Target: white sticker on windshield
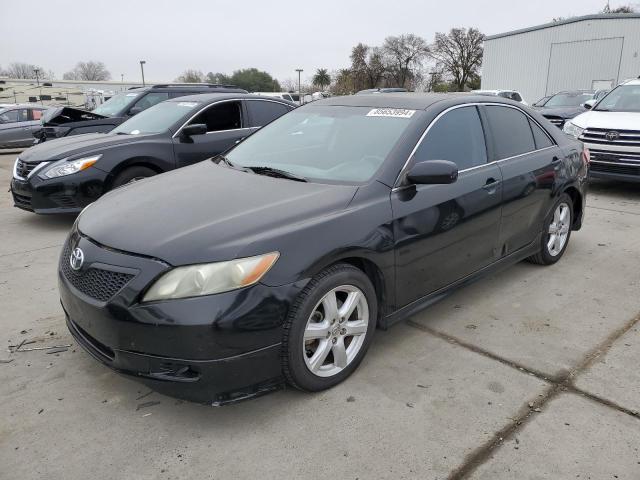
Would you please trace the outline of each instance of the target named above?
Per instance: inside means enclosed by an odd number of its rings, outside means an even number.
[[[195,102],[180,102],[179,101],[178,106],[183,107],[193,108],[194,107],[199,103]]]
[[[140,95],[137,93],[129,93],[125,95],[128,97],[134,97]]]
[[[385,108],[378,108],[370,110],[367,114],[368,117],[383,117],[406,118],[411,118],[416,111],[407,109]]]

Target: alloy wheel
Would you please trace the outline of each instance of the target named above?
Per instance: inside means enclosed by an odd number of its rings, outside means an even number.
[[[323,296],[313,310],[307,322],[303,337],[303,354],[306,365],[310,372],[321,377],[330,377],[339,373],[355,359],[363,345],[365,340],[369,322],[369,307],[364,293],[357,287],[350,285],[342,285],[333,289]]]
[[[566,243],[570,229],[571,214],[569,205],[565,203],[560,203],[555,209],[553,218],[549,226],[548,233],[547,248],[550,255],[554,257],[561,253]]]

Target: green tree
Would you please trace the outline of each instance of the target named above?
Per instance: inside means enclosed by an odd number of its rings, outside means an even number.
[[[263,91],[267,92],[272,91],[280,91],[281,89],[279,82],[268,73],[254,68],[248,68],[235,71],[229,79],[230,83],[251,92],[258,92]]]
[[[320,90],[322,90],[331,83],[331,78],[329,74],[327,69],[321,68],[316,70],[316,72],[312,80],[313,85],[320,87]]]

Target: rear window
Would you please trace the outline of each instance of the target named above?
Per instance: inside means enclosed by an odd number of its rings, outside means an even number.
[[[280,103],[271,101],[255,100],[248,100],[246,102],[252,121],[252,126],[256,127],[260,127],[267,124],[291,110],[288,107]]]

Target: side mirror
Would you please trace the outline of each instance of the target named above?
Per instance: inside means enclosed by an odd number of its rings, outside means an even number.
[[[458,177],[458,167],[454,162],[442,160],[429,160],[418,162],[412,167],[407,176],[408,181],[414,184],[450,184],[455,182]]]
[[[591,110],[597,101],[595,99],[591,99],[591,100],[586,101],[583,105],[585,109]]]
[[[143,111],[144,110],[140,107],[133,107],[128,111],[129,116],[133,116]]]
[[[207,133],[207,124],[192,124],[184,127],[180,133],[184,136],[189,137],[197,135],[202,135]]]

